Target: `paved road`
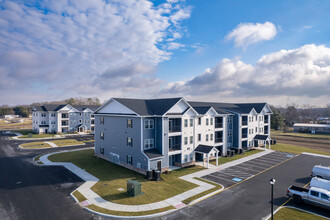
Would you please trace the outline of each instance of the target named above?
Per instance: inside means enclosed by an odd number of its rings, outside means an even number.
[[[82,180],[63,167],[42,167],[34,166],[30,159],[42,152],[47,152],[58,151],[59,149],[36,150],[36,151],[18,149],[16,143],[23,143],[20,141],[12,141],[8,140],[0,133],[0,220],[15,219],[23,220],[66,219],[104,219],[91,214],[85,211],[69,197],[69,193],[83,183]]]
[[[274,210],[284,203],[288,198],[286,194],[287,188],[292,184],[300,186],[303,186],[310,181],[310,174],[313,166],[317,164],[330,165],[330,160],[326,158],[317,157],[305,155],[299,155],[279,165],[234,186],[214,196],[192,206],[188,206],[181,210],[158,219],[181,219],[196,219],[200,220],[217,219],[227,220],[252,219],[256,220],[261,219],[270,213],[270,185],[269,181],[271,178],[275,178],[276,182],[274,190]],[[324,209],[316,208],[312,206],[305,206],[303,207],[330,217],[330,213]]]

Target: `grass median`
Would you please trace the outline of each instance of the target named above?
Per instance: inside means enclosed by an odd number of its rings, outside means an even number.
[[[197,166],[175,170],[161,176],[163,180],[158,182],[154,181],[149,181],[145,179],[145,176],[123,167],[112,163],[105,160],[96,158],[94,155],[94,150],[84,150],[79,151],[55,154],[49,156],[49,160],[56,162],[70,162],[85,170],[100,179],[91,189],[106,200],[120,204],[137,205],[153,203],[164,200],[189,190],[198,186],[194,184],[178,178],[180,177],[195,172],[203,170],[204,168]],[[127,190],[127,180],[135,180],[141,183],[143,194],[135,197],[129,197],[126,192]]]
[[[30,142],[32,143],[28,143],[20,145],[21,148],[30,149],[38,149],[47,148],[51,148],[52,146],[47,143],[41,142]]]
[[[74,139],[63,139],[59,140],[49,141],[55,144],[59,147],[62,147],[76,145],[85,145],[85,143],[81,141],[78,141]]]
[[[218,165],[219,165],[229,162],[246,157],[257,153],[262,152],[262,150],[252,149],[250,150],[248,150],[243,153],[245,154],[237,154],[232,157],[219,157],[218,160]],[[212,163],[210,164],[216,165],[216,160],[213,160],[209,162]]]
[[[307,212],[295,209],[293,208],[286,207],[282,208],[277,212],[274,215],[274,219],[289,220],[299,220],[303,219],[314,220],[322,220],[327,219],[320,216],[315,215]]]
[[[285,152],[290,153],[299,154],[303,152],[319,154],[326,155],[330,156],[330,154],[326,152],[319,150],[312,149],[310,148],[297,146],[293,145],[283,144],[277,144],[275,145],[271,145],[271,149],[273,150]]]

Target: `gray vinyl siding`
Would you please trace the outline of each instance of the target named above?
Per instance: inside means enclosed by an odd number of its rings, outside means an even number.
[[[142,169],[148,169],[148,159],[141,150],[142,149],[141,142],[141,118],[135,117],[128,117],[104,116],[95,115],[95,153],[100,154],[100,149],[104,147],[104,157],[110,160],[110,153],[113,153],[119,155],[119,162],[122,163],[127,164],[127,157],[128,155],[132,156],[133,160],[133,166],[137,167],[137,164],[140,163]],[[127,146],[127,138],[130,137],[133,139],[133,147]],[[133,123],[133,128],[127,128],[127,119],[132,119]],[[104,117],[104,124],[100,124],[100,117]],[[100,133],[104,131],[104,141],[100,137]]]
[[[241,120],[241,116],[237,114],[235,114],[233,118],[233,148],[240,148],[241,144],[240,138],[241,126],[240,127]]]

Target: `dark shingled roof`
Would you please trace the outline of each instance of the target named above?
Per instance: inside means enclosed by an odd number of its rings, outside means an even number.
[[[119,98],[115,98],[113,99],[124,105],[139,115],[163,115],[174,105],[182,98],[176,98],[156,99],[133,99]]]
[[[195,150],[195,152],[205,153],[209,153],[213,148],[215,148],[214,146],[202,145],[198,145],[198,146]]]
[[[46,105],[38,106],[33,106],[35,107],[37,111],[57,111],[66,106],[68,104],[59,104],[61,105],[55,104],[44,104]],[[83,111],[88,108],[93,111],[95,111],[101,105],[70,105],[79,111]]]
[[[156,149],[151,149],[149,150],[145,150],[144,152],[147,156],[149,159],[159,158],[160,157],[165,157]]]
[[[196,109],[196,108],[207,107],[212,107],[216,110],[218,114],[228,114],[228,112],[233,112],[242,114],[246,114],[250,113],[253,108],[259,113],[261,112],[266,103],[236,103],[238,104],[230,103],[226,103],[206,102],[201,102],[189,101],[188,103],[193,107]]]
[[[256,135],[254,138],[254,140],[264,140],[264,141],[268,139],[266,138],[270,138],[269,137],[268,135]]]
[[[198,114],[202,114],[202,115],[207,113],[207,111],[212,107],[208,106],[203,106],[199,107],[193,107],[197,112]]]

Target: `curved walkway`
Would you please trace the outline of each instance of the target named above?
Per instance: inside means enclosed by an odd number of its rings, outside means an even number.
[[[268,150],[227,163],[218,167],[215,167],[190,174],[178,178],[182,179],[193,183],[200,186],[165,200],[153,203],[142,205],[127,205],[119,204],[104,200],[90,188],[100,180],[72,163],[64,162],[51,162],[47,157],[53,154],[74,151],[90,149],[92,148],[87,148],[83,149],[70,150],[52,153],[41,156],[39,160],[45,165],[54,166],[63,166],[71,171],[81,178],[86,182],[77,189],[81,194],[87,198],[87,203],[85,200],[84,205],[86,206],[92,204],[96,205],[103,208],[115,211],[136,212],[146,211],[163,208],[170,206],[173,206],[178,209],[186,206],[182,201],[196,195],[215,187],[212,185],[193,178],[197,177],[201,177],[206,175],[244,162],[264,155],[274,151]],[[215,192],[209,194],[214,194],[223,190],[223,188]],[[196,200],[192,202],[192,203],[196,203]]]

